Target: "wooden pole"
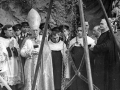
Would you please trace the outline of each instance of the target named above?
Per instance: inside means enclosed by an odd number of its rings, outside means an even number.
[[[103,4],[101,0],[98,0],[99,3],[103,11],[107,24],[109,28],[110,32],[112,36],[112,38],[114,41],[119,52],[120,54],[120,48],[119,43],[116,38],[113,31],[112,27],[109,20],[105,9]]]
[[[87,36],[85,28],[85,24],[84,15],[83,8],[83,4],[82,0],[78,0],[79,2],[79,8],[80,16],[81,20],[80,18],[81,22],[83,31],[83,37],[84,49],[85,59],[86,63],[86,67],[88,80],[89,90],[93,90],[93,85],[91,71],[90,63],[89,54],[87,40]]]
[[[12,90],[5,80],[0,76],[0,80],[8,90]]]
[[[49,9],[48,9],[46,21],[44,30],[41,44],[40,50],[38,55],[38,59],[35,72],[34,77],[33,83],[32,86],[32,90],[35,90],[36,82],[39,70],[39,67],[43,62],[41,58],[42,58],[42,55],[44,44],[47,31],[49,21],[52,7],[53,3],[53,0],[50,0]],[[43,82],[42,80],[41,82]]]

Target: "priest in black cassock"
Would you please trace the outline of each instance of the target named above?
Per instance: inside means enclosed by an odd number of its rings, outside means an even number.
[[[49,44],[52,56],[53,68],[54,82],[55,90],[61,90],[62,84],[62,79],[65,78],[69,78],[68,61],[66,51],[67,50],[66,46],[64,42],[60,40],[60,32],[59,27],[54,27],[52,30],[51,37],[48,43]],[[63,67],[65,67],[65,69],[63,72]]]
[[[101,36],[98,39],[97,43],[94,47],[93,49],[93,53],[94,53],[96,57],[95,58],[95,64],[94,68],[93,81],[96,86],[101,90],[120,90],[120,76],[119,63],[119,59],[117,50],[114,42],[112,38],[111,39],[111,34],[108,27],[105,19],[102,19],[100,23],[100,28],[102,32]]]
[[[81,68],[80,66],[81,69],[78,71],[86,78],[87,78],[87,74],[85,61],[84,54],[84,48],[83,41],[82,28],[83,27],[79,26],[77,31],[76,33],[76,37],[71,40],[70,43],[70,49],[71,47],[70,51],[72,58],[77,69],[78,69],[80,64],[81,64]],[[77,76],[74,82],[71,84],[70,89],[71,90],[89,90],[88,85],[88,83],[87,83],[83,80]],[[87,36],[87,42],[89,46],[89,47],[93,47],[95,44],[95,42],[91,37]],[[93,70],[93,65],[94,61],[93,60],[91,51],[89,49],[89,53],[91,62],[90,61],[91,65],[91,69]],[[75,76],[75,73],[73,69],[71,69],[71,78],[74,74]]]

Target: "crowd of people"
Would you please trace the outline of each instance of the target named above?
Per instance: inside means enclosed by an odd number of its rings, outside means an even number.
[[[28,22],[23,22],[18,24],[12,25],[5,24],[7,25],[0,24],[0,77],[2,77],[5,81],[12,89],[13,90],[31,90],[34,78],[35,71],[37,63],[39,50],[40,49],[45,23],[41,23],[41,18],[35,15],[34,11],[37,12],[33,9],[32,15],[37,18],[37,22],[32,23],[28,20]],[[48,28],[43,50],[42,55],[42,63],[40,66],[36,84],[35,86],[35,90],[62,90],[63,84],[63,82],[68,83],[69,80],[76,74],[73,69],[69,59],[69,54],[70,54],[72,58],[77,69],[79,69],[80,74],[84,76],[87,80],[86,65],[84,59],[84,47],[82,29],[81,25],[78,26],[77,30],[73,30],[75,31],[75,36],[72,36],[70,28],[68,25],[61,25],[51,28],[49,24],[48,23]],[[89,50],[90,62],[92,74],[93,84],[100,90],[119,90],[120,88],[120,70],[119,54],[116,48],[116,46],[109,29],[107,23],[105,19],[100,20],[100,24],[95,26],[92,31],[93,35],[89,36],[89,24],[86,20],[85,23],[85,28],[87,36],[87,41]],[[88,82],[86,82],[77,76],[74,81],[67,90],[89,90],[88,87]],[[113,18],[109,18],[110,21],[113,28],[114,33],[119,33],[118,28],[116,23],[115,25],[115,18],[113,21]],[[4,83],[0,80],[0,90],[7,90],[7,89]],[[29,18],[29,19],[33,19],[34,18]]]

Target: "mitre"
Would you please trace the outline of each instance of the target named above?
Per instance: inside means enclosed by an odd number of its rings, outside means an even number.
[[[29,25],[32,30],[35,29],[39,29],[40,24],[41,22],[41,18],[39,14],[36,10],[32,8],[29,12],[27,18]]]

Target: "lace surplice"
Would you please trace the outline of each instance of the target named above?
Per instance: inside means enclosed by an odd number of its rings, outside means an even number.
[[[14,38],[8,39],[2,38],[1,36],[0,41],[0,75],[8,84],[12,86],[13,85],[15,85],[21,83],[21,76],[22,72],[20,64],[20,57],[18,56],[19,57],[15,57],[13,54],[12,57],[10,57],[8,56],[8,52],[6,48],[7,48],[10,41],[13,40],[14,40],[15,44],[14,45],[15,49],[16,47],[19,52],[19,47],[16,40]],[[4,85],[1,81],[0,84],[1,86],[5,86]]]

